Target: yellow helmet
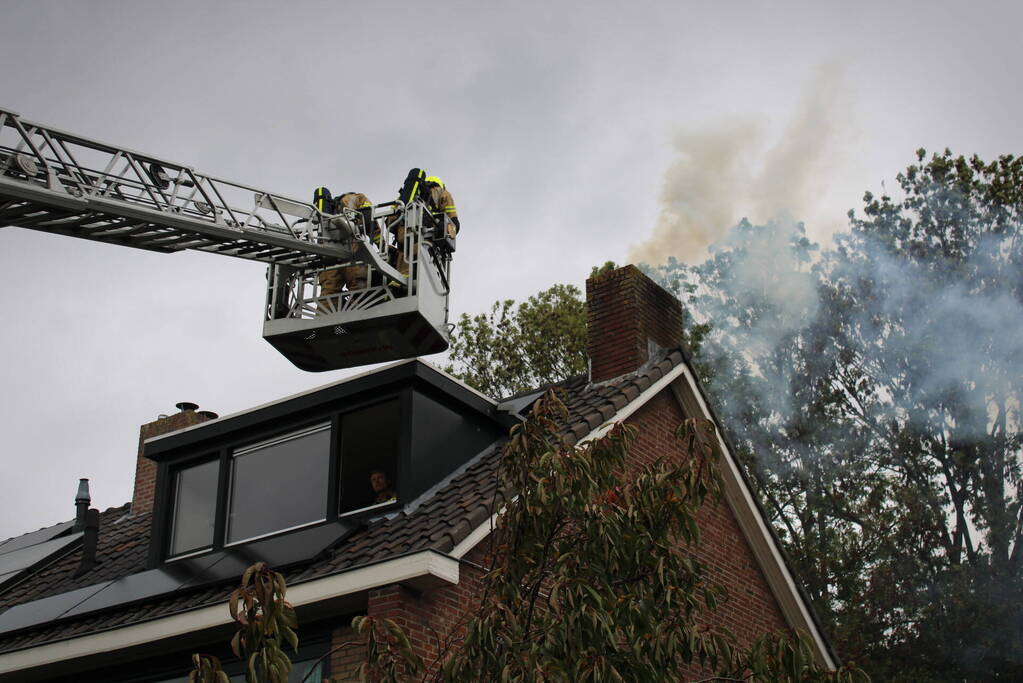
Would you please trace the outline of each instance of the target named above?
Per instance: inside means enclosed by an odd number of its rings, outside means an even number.
[[[435,176],[429,176],[424,180],[427,184],[431,183],[435,183],[443,189],[445,188],[445,184],[439,177]]]

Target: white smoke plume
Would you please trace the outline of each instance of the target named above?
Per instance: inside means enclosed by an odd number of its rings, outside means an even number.
[[[685,130],[676,134],[673,142],[679,157],[666,173],[661,195],[662,208],[651,238],[629,249],[628,260],[656,265],[666,262],[672,256],[683,262],[693,263],[702,258],[708,246],[723,236],[726,230],[744,216],[755,222],[766,222],[787,213],[805,219],[813,217],[825,182],[825,160],[836,158],[835,138],[847,108],[843,102],[842,71],[834,64],[820,68],[805,90],[791,119],[776,142],[765,149],[764,130],[754,120],[736,121],[701,130]]]

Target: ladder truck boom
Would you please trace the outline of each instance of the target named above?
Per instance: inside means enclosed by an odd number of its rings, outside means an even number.
[[[302,370],[320,371],[416,356],[447,349],[450,262],[455,243],[447,237],[446,217],[434,215],[422,201],[381,203],[369,215],[343,209],[337,214],[323,213],[310,203],[204,174],[184,165],[25,120],[13,111],[0,108],[0,226],[13,226],[165,253],[194,250],[268,263],[264,338]],[[324,272],[355,267],[366,270],[365,286],[322,296],[318,283]],[[404,274],[395,267],[398,252],[404,256]],[[406,237],[401,244],[390,244],[399,233]]]

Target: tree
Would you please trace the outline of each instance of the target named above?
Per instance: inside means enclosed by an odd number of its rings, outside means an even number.
[[[943,153],[927,158],[921,149],[917,163],[898,176],[902,200],[866,195],[863,219],[850,212],[851,231],[836,237],[837,247],[818,256],[797,225],[782,221],[766,226],[738,225],[707,262],[694,267],[670,262],[658,274],[687,299],[688,308],[703,327],[697,340],[697,357],[715,401],[810,592],[842,649],[888,680],[970,680],[1023,676],[1023,593],[1019,574],[1021,529],[1020,360],[1023,350],[1020,222],[1023,191],[1023,161],[1007,156],[990,163]]]
[[[755,483],[770,520],[788,550],[798,576],[832,634],[844,645],[845,599],[860,593],[863,568],[886,537],[883,525],[879,525],[878,501],[885,499],[885,490],[864,453],[862,437],[834,406],[830,389],[830,368],[819,347],[828,337],[822,324],[833,311],[820,300],[819,248],[807,239],[802,225],[786,219],[756,226],[744,220],[732,228],[704,263],[690,266],[673,260],[652,273],[684,298],[692,330],[689,336],[698,368],[737,453]]]
[[[368,640],[369,659],[363,671],[367,680],[642,681],[694,680],[692,666],[718,671],[717,681],[866,681],[866,676],[852,666],[826,673],[814,663],[807,641],[768,635],[747,652],[739,653],[728,631],[710,626],[705,617],[724,596],[722,588],[710,582],[693,552],[700,539],[695,515],[706,498],[720,495],[710,442],[714,425],[699,419],[688,420],[678,429],[685,456],[676,460],[664,459],[647,468],[627,464],[626,455],[636,435],[634,428],[618,424],[605,437],[578,447],[569,446],[557,433],[566,410],[552,391],[535,404],[527,422],[515,428],[501,460],[501,479],[507,498],[494,535],[483,581],[484,591],[459,643],[435,662],[424,662],[412,653],[408,640],[394,623],[362,616],[352,623]]]
[[[571,285],[559,284],[542,291],[515,307],[515,300],[495,302],[489,314],[462,314],[451,337],[450,362],[444,369],[484,393],[496,397],[502,397],[555,382],[586,371],[585,307],[579,290]]]
[[[1006,155],[990,163],[945,152],[930,157],[921,149],[916,162],[897,178],[903,198],[866,196],[863,218],[850,214],[851,228],[827,263],[827,297],[846,313],[836,319],[830,353],[845,373],[836,388],[840,405],[871,438],[872,456],[892,484],[891,504],[904,518],[892,528],[893,555],[878,564],[867,586],[887,603],[870,615],[878,630],[875,646],[891,659],[889,671],[925,662],[948,679],[1023,678],[1023,576],[1020,543],[1023,538],[1023,456],[1019,407],[1023,386],[1023,248],[1020,231],[1023,214],[1023,160]]]

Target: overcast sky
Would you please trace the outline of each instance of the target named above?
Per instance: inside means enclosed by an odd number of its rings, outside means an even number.
[[[462,219],[451,297],[452,313],[483,311],[496,299],[520,299],[560,281],[582,286],[591,266],[608,260],[701,259],[710,243],[740,216],[763,222],[783,210],[806,223],[808,234],[825,243],[866,191],[889,187],[919,147],[991,156],[1022,153],[1019,37],[1023,13],[1019,2],[570,2],[197,2],[0,0],[0,104],[31,120],[167,158],[213,175],[303,199],[321,183],[338,192],[358,189],[377,202],[391,200],[409,167],[421,166],[447,180]],[[264,266],[202,253],[162,255],[13,228],[0,229],[0,382],[0,539],[73,517],[77,479],[90,477],[95,507],[106,508],[130,500],[139,426],[186,399],[223,415],[339,379],[344,373],[308,374],[294,368],[261,339]]]

